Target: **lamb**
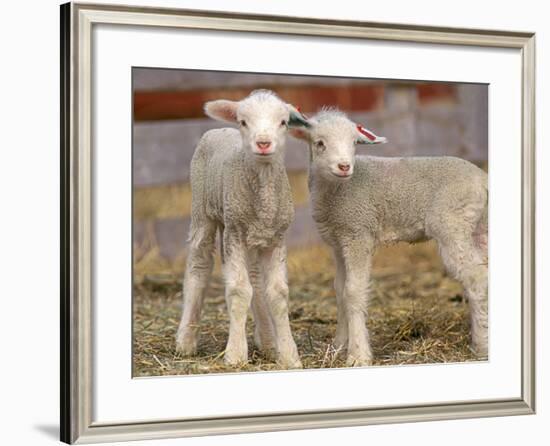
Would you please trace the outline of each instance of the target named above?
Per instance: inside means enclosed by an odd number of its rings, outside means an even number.
[[[210,130],[204,134],[198,144],[191,163],[192,212],[189,241],[190,246],[184,279],[183,298],[183,314],[176,338],[176,348],[182,355],[195,355],[197,350],[198,328],[202,303],[212,269],[216,232],[220,232],[225,293],[230,319],[229,336],[224,356],[225,363],[232,365],[247,362],[248,352],[245,327],[248,309],[252,306],[255,328],[254,339],[259,348],[268,355],[276,353],[278,363],[284,368],[300,368],[301,364],[296,346],[291,333],[288,314],[288,288],[284,235],[294,216],[294,211],[290,187],[284,164],[284,142],[289,128],[309,125],[305,117],[294,107],[284,102],[269,90],[257,90],[241,101],[217,100],[205,103],[205,112],[210,118],[238,124],[240,129],[230,128]]]
[[[313,216],[320,234],[333,251],[336,266],[335,287],[338,308],[336,333],[334,343],[336,349],[347,349],[347,365],[352,366],[371,365],[372,355],[366,323],[367,299],[371,260],[377,245],[402,241],[411,243],[434,238],[437,242],[440,254],[448,273],[462,283],[469,302],[471,325],[471,348],[481,357],[486,357],[488,350],[488,271],[487,263],[488,197],[487,174],[476,166],[464,160],[453,157],[413,157],[391,158],[368,156],[355,156],[355,144],[380,144],[387,140],[354,123],[343,113],[334,109],[324,109],[309,120],[310,128],[291,130],[294,136],[308,141],[310,153],[309,182]]]

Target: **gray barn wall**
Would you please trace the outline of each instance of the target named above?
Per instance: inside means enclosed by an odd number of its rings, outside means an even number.
[[[357,152],[388,156],[431,155],[453,155],[477,162],[488,161],[487,119],[488,115],[488,87],[484,85],[457,84],[455,101],[437,101],[427,104],[419,104],[415,87],[409,84],[405,85],[386,83],[383,107],[372,111],[349,114],[353,120],[388,138],[389,143],[382,146],[360,147]],[[223,127],[225,125],[207,118],[169,121],[139,122],[133,126],[134,187],[139,188],[188,182],[190,161],[195,147],[202,134],[209,129]],[[171,259],[181,256],[185,250],[189,221],[187,217],[134,222],[134,242],[137,247],[147,245],[148,238],[155,240],[162,256]],[[171,70],[163,70],[160,76],[156,70],[134,70],[134,89],[151,91],[219,87],[221,73],[200,73]],[[259,84],[299,83],[346,84],[347,80],[291,76],[224,74],[224,87],[237,86],[255,87]],[[295,221],[289,230],[288,243],[290,247],[320,242],[307,206],[297,208]],[[304,143],[288,137],[286,162],[289,170],[304,171],[307,167],[307,149]]]
[[[447,155],[458,156],[473,161],[487,161],[487,87],[478,85],[460,85],[458,89],[457,103],[442,102],[420,107],[416,104],[416,91],[411,87],[387,89],[384,109],[364,113],[353,113],[349,116],[357,122],[388,138],[389,144],[368,149],[371,153],[387,156],[432,155]],[[210,119],[140,122],[134,125],[134,186],[139,187],[188,181],[190,160],[196,145],[202,134],[209,129],[224,127],[224,124]],[[293,170],[305,170],[307,166],[307,149],[304,143],[289,137],[287,141],[287,167]]]

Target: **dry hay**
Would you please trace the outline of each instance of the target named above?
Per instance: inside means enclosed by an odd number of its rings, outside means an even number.
[[[461,285],[445,276],[434,243],[426,243],[412,246],[403,244],[381,249],[374,261],[368,318],[375,365],[389,365],[470,361],[475,359],[468,346],[469,336],[468,307],[463,301]],[[277,365],[255,349],[253,342],[253,321],[247,323],[250,363],[240,368],[230,368],[223,364],[223,353],[228,333],[228,321],[219,263],[215,269],[205,304],[200,329],[199,351],[196,357],[184,358],[176,353],[174,339],[181,312],[181,271],[172,270],[165,274],[144,275],[134,287],[134,311],[133,376],[147,376],[277,370]],[[333,265],[329,254],[324,247],[311,247],[291,252],[289,256],[290,317],[293,333],[305,368],[324,368],[343,367],[345,355],[336,353],[331,345],[336,325],[336,305],[333,287]]]

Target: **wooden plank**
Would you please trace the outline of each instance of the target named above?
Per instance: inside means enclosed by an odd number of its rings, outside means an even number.
[[[134,121],[147,121],[181,119],[193,119],[205,117],[203,110],[204,103],[210,100],[219,99],[239,100],[247,96],[255,88],[249,87],[234,87],[230,88],[217,88],[199,89],[184,91],[135,91],[134,96]],[[340,108],[350,111],[371,111],[383,105],[384,85],[380,84],[350,84],[346,85],[272,85],[265,87],[274,91],[284,100],[298,106],[305,112],[313,112],[327,104],[338,104]]]
[[[426,83],[424,84],[418,84],[416,88],[417,90],[418,99],[419,103],[423,104],[435,101],[455,101],[456,99],[457,90],[454,84],[446,83]]]
[[[351,119],[366,126],[378,134],[388,138],[389,143],[381,146],[360,146],[357,150],[358,154],[368,154],[384,156],[423,156],[442,155],[459,156],[472,161],[487,161],[488,136],[487,131],[487,88],[479,88],[462,96],[460,105],[441,102],[436,102],[421,108],[415,108],[406,97],[404,102],[388,100],[385,109],[364,113],[350,113]],[[133,135],[133,166],[135,187],[146,187],[187,182],[189,177],[189,165],[197,143],[204,132],[213,128],[225,127],[224,123],[209,119],[193,120],[143,122],[134,124]],[[305,171],[308,166],[308,149],[305,143],[287,136],[285,161],[289,171]]]

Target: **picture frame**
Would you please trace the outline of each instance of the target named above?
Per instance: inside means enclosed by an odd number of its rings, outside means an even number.
[[[61,295],[61,440],[69,444],[298,429],[321,428],[373,424],[532,414],[535,410],[535,177],[535,34],[526,32],[462,29],[289,17],[174,9],[69,3],[61,6]],[[105,25],[162,29],[188,29],[323,37],[372,40],[396,43],[418,43],[436,45],[501,48],[519,51],[521,60],[521,214],[521,321],[521,393],[520,397],[448,401],[430,404],[405,404],[386,407],[342,408],[219,416],[128,421],[98,422],[94,419],[94,348],[93,344],[94,216],[93,175],[94,163],[93,144],[94,26]]]

